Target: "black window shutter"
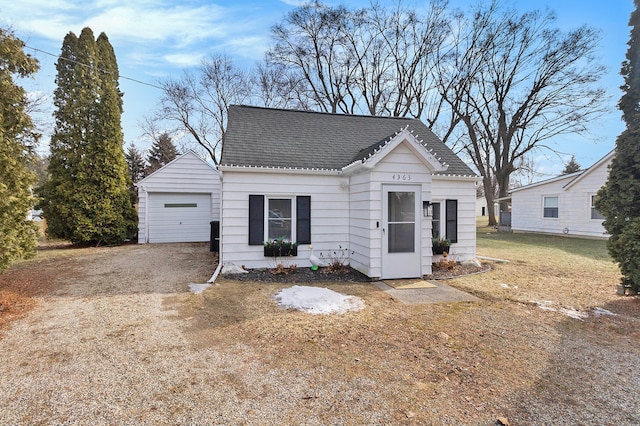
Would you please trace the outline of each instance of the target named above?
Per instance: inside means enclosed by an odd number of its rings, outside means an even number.
[[[262,245],[264,237],[264,195],[249,195],[249,245]]]
[[[453,243],[457,243],[457,220],[458,200],[446,200],[446,238]]]
[[[297,218],[296,231],[297,244],[311,244],[311,196],[296,196],[296,214]]]

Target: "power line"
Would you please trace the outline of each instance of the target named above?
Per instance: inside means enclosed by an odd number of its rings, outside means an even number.
[[[91,69],[91,65],[85,64],[72,59],[63,57],[60,55],[54,54],[41,49],[25,45],[25,47],[30,49],[53,57],[71,62]],[[160,86],[129,77],[125,76],[121,74],[118,74],[117,77],[131,81],[140,84],[148,86],[162,90],[164,90],[164,88]],[[110,73],[110,72],[99,69],[99,71],[106,73]]]

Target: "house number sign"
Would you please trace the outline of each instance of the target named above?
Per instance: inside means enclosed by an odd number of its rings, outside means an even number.
[[[395,181],[411,181],[412,179],[412,178],[411,174],[393,174],[392,176],[392,180]]]

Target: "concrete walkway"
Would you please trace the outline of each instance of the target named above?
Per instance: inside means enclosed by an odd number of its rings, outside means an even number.
[[[440,303],[463,302],[477,302],[483,300],[477,297],[449,286],[439,281],[428,281],[435,285],[435,288],[405,289],[395,289],[381,281],[377,281],[373,282],[374,285],[397,300],[405,304],[421,304]]]

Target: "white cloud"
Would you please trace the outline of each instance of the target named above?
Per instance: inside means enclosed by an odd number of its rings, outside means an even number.
[[[167,62],[173,65],[180,67],[190,67],[199,65],[202,61],[203,55],[196,53],[192,54],[186,53],[179,53],[175,54],[171,54],[162,56]]]

